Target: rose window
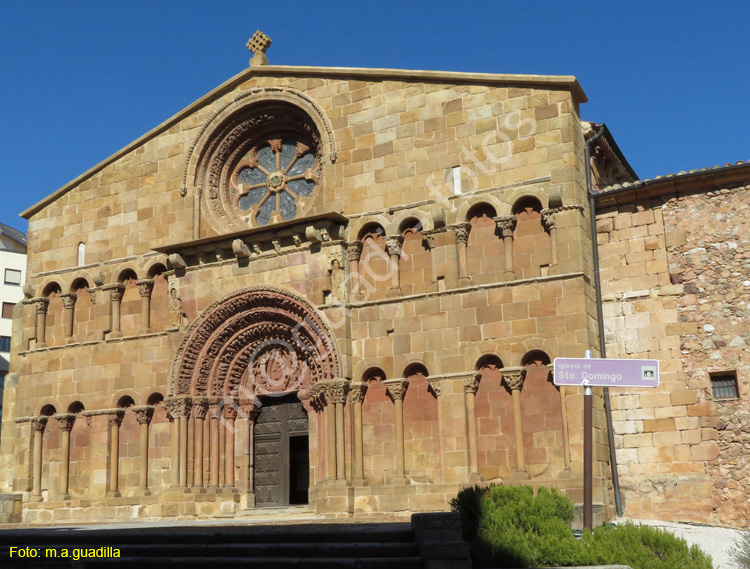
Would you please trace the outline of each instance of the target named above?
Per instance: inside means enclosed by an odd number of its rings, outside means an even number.
[[[266,225],[271,221],[287,221],[296,217],[298,211],[302,210],[318,183],[320,163],[314,150],[295,136],[284,138],[264,138],[244,155],[235,169],[232,181],[234,186],[232,193],[236,200],[236,204],[240,211],[244,212],[246,222],[253,220],[259,225]]]

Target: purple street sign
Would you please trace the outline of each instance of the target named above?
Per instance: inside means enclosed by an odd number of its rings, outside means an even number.
[[[597,386],[606,387],[657,387],[659,383],[659,360],[610,359],[561,358],[555,358],[554,363],[554,373],[553,380],[555,385]]]

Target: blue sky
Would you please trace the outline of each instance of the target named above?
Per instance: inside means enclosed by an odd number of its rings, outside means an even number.
[[[38,1],[14,2],[0,2],[0,107],[4,112],[0,142],[0,221],[25,231],[26,223],[18,214],[248,66],[249,53],[243,45],[257,28],[273,38],[268,60],[279,65],[378,67],[505,73],[576,75],[591,101],[582,107],[582,119],[606,123],[640,178],[750,159],[750,120],[747,110],[750,83],[747,27],[750,5],[744,2],[705,3],[689,0],[681,2],[509,2],[385,1],[368,3],[229,0]]]

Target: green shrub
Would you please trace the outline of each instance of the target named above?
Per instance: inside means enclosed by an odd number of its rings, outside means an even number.
[[[602,564],[626,564],[636,569],[712,569],[711,559],[696,546],[689,547],[685,541],[657,528],[629,524],[596,528],[593,533],[585,532],[582,541],[576,539],[570,530],[574,509],[569,499],[553,489],[539,488],[535,496],[531,486],[511,486],[491,485],[487,487],[472,487],[463,489],[450,505],[461,514],[464,536],[470,545],[475,567],[539,567]]]
[[[735,547],[731,549],[730,554],[738,569],[750,569],[750,532],[745,532],[742,536],[739,543]]]

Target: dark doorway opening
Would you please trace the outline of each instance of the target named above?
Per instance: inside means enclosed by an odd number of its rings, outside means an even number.
[[[264,398],[262,407],[255,426],[255,490],[257,507],[275,507],[308,503],[309,469],[309,443],[307,414],[298,398],[294,394],[276,398],[272,397]]]

